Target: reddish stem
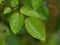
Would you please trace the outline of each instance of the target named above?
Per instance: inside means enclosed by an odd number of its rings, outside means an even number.
[[[55,27],[56,21],[58,14],[58,4],[59,0],[50,0],[48,1],[49,5],[48,3],[49,12],[50,16],[49,14],[49,20],[47,26],[48,24],[47,29],[47,42],[51,39],[55,31]]]

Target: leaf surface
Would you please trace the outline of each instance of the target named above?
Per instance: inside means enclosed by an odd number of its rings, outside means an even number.
[[[30,17],[25,20],[25,24],[26,28],[29,33],[30,34],[35,38],[39,39],[40,40],[45,41],[46,34],[45,30],[46,31],[45,27],[43,23],[43,22],[38,19],[34,17]]]
[[[12,16],[10,18],[10,27],[11,29],[15,34],[19,32],[21,29],[24,23],[24,16],[20,14],[16,13],[12,14]]]

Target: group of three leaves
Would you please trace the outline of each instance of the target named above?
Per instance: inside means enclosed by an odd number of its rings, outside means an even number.
[[[23,6],[20,11],[21,12],[21,14],[17,13],[12,14],[12,16],[10,17],[9,24],[10,24],[10,27],[14,34],[18,33],[22,28],[25,25],[26,29],[29,32],[30,35],[32,35],[35,38],[43,41],[45,41],[46,33],[45,31],[46,31],[46,29],[44,23],[40,20],[41,19],[42,15],[41,15],[36,11],[37,8],[39,8],[40,5],[39,4],[40,4],[40,1],[42,5],[42,2],[44,2],[42,0],[41,1],[39,0],[39,1],[38,0],[32,0],[32,6],[33,6],[33,9],[27,6]],[[6,8],[5,7],[4,14],[6,14],[8,12],[9,13],[11,10],[9,7]],[[28,16],[28,18],[25,19],[24,15]],[[33,1],[36,1],[33,3]],[[37,4],[36,2],[38,2]],[[13,1],[14,2],[14,1]],[[15,3],[14,3],[15,4]]]
[[[37,39],[42,40],[44,41],[45,40],[45,31],[46,30],[45,27],[42,21],[39,18],[42,17],[35,11],[30,9],[30,10],[28,8],[24,7],[20,11],[22,14],[19,14],[19,13],[15,13],[11,16],[9,24],[10,23],[10,27],[11,27],[11,29],[15,34],[18,33],[21,29],[22,28],[25,22],[25,26],[27,30],[34,37],[37,38]],[[30,16],[28,18],[24,19],[24,15]],[[32,12],[34,12],[32,13]],[[25,14],[23,15],[23,14]]]

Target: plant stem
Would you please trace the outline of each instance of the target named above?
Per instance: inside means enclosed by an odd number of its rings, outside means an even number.
[[[56,17],[57,19],[58,13],[58,2],[60,1],[56,0],[48,0],[48,4],[49,12],[50,16],[49,14],[49,19],[47,29],[47,42],[50,40],[53,35],[55,31]]]
[[[0,3],[0,6],[3,6],[10,7],[12,11],[13,11],[20,14],[20,12],[18,11],[13,7],[9,5],[2,3]]]

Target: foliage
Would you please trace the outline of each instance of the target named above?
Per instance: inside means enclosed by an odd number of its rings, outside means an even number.
[[[46,3],[46,0],[0,0],[0,45],[45,45],[46,43],[46,26],[48,21],[49,15],[49,11],[45,3]],[[48,44],[51,45],[55,45],[55,44],[54,40],[56,40],[52,38],[49,42]]]

